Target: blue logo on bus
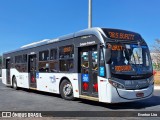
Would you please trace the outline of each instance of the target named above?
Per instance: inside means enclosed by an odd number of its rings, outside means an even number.
[[[87,74],[82,74],[82,81],[85,82],[89,82],[89,75]]]
[[[39,76],[39,72],[36,73],[36,77],[38,80]]]
[[[55,83],[56,81],[56,79],[54,75],[52,76],[50,76],[50,81],[51,83]]]
[[[104,71],[104,67],[100,67],[100,76],[102,76],[103,77],[105,72]]]

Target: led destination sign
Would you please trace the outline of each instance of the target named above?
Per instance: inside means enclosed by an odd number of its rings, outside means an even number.
[[[63,50],[63,52],[71,52],[72,50],[72,48],[70,47],[64,47]]]
[[[114,51],[115,50],[119,51],[123,50],[123,49],[122,45],[112,45],[112,50]]]
[[[131,66],[129,65],[124,65],[122,66],[115,66],[115,71],[119,72],[122,71],[130,71],[131,70]]]
[[[109,32],[109,34],[110,38],[114,39],[118,39],[129,40],[134,40],[134,36],[136,35],[132,34],[122,33],[114,32]]]
[[[132,32],[124,30],[114,29],[108,29],[104,28],[103,30],[107,37],[112,39],[123,40],[142,40],[141,36],[137,33]]]

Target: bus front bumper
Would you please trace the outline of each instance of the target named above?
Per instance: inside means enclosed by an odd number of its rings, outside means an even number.
[[[154,85],[150,85],[148,88],[136,90],[131,90],[119,89],[112,86],[112,90],[114,94],[115,95],[112,95],[110,100],[112,100],[109,102],[113,103],[126,102],[136,101],[146,99],[152,96],[153,94],[154,89]]]

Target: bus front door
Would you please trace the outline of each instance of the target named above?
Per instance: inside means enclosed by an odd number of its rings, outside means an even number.
[[[36,79],[36,58],[37,60],[36,55],[30,55],[29,58],[29,63],[28,67],[29,73],[29,85],[30,83],[29,87],[32,88],[37,88]]]
[[[10,75],[10,67],[11,69],[10,59],[6,59],[6,74],[7,84],[11,84]]]
[[[81,75],[81,86],[80,84],[81,90],[81,95],[89,96],[94,97],[98,97],[98,85],[97,81],[98,69],[97,63],[98,57],[97,46],[91,46],[87,47],[79,48],[80,49],[79,52],[79,57],[80,55],[79,60],[80,58],[79,63],[80,61],[79,65],[80,69],[79,68]]]

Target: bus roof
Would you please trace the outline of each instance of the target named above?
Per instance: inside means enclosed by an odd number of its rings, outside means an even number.
[[[100,33],[101,35],[102,33],[105,37],[105,35],[102,30],[101,28],[95,27],[96,28],[92,28],[83,30],[73,33],[58,37],[59,38],[51,39],[46,39],[39,41],[35,42],[22,46],[18,49],[3,53],[6,54],[7,54],[19,51],[24,50],[31,48],[40,46],[56,42],[65,40],[74,38],[75,37],[83,36],[87,35],[91,35],[92,34],[96,36],[100,39],[102,40]],[[100,41],[102,42],[104,41]]]
[[[114,39],[111,37],[116,37],[114,36],[110,36],[110,34],[108,33],[113,32],[123,32],[127,34],[134,34],[136,36],[141,36],[137,33],[124,30],[116,29],[104,28],[94,27],[96,28],[85,29],[77,32],[62,36],[59,37],[54,39],[46,39],[36,42],[31,43],[23,46],[18,49],[12,51],[6,52],[3,54],[7,54],[19,51],[24,50],[31,48],[40,46],[56,42],[65,40],[70,39],[81,36],[90,35],[92,34],[99,38],[99,39],[103,44],[104,42],[104,41],[102,37],[102,35],[107,38],[109,38]]]

